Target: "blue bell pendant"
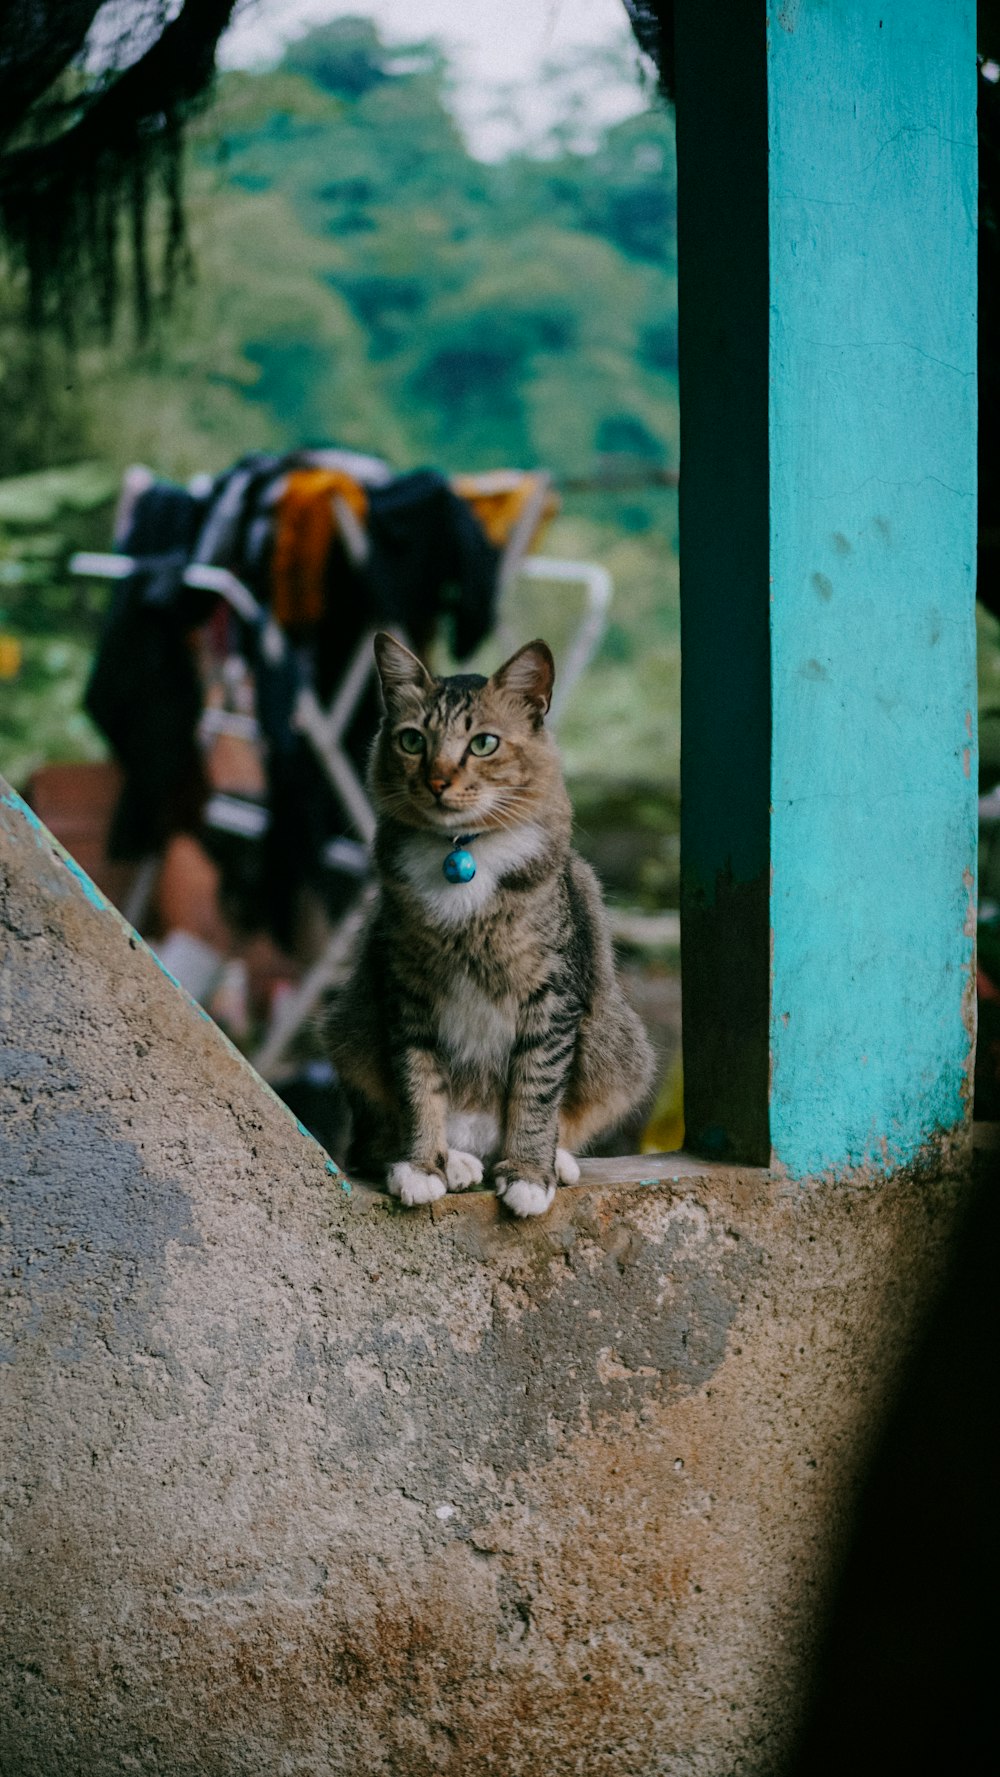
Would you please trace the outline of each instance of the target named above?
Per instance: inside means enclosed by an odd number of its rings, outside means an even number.
[[[471,852],[458,840],[444,860],[442,868],[446,880],[453,885],[460,885],[470,882],[476,874],[476,862]]]

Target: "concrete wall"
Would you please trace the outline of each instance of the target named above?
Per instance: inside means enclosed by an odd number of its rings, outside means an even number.
[[[0,800],[0,1166],[2,1185],[0,1328],[0,1768],[6,1777],[132,1772],[207,1777],[448,1773],[447,1777],[773,1773],[794,1722],[827,1575],[867,1440],[919,1306],[941,1269],[958,1188],[941,1175],[799,1188],[763,1172],[712,1169],[682,1158],[590,1168],[539,1223],[513,1225],[484,1193],[410,1213],[338,1173],[11,797]]]

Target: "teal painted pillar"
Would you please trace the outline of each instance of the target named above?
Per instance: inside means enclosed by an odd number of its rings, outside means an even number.
[[[976,41],[972,0],[676,1],[680,313],[682,679],[682,948],[688,1145],[706,1152],[781,1166],[793,1177],[906,1165],[970,1116],[976,816],[974,564],[976,404]]]

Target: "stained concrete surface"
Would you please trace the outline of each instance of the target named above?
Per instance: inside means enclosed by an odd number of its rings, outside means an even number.
[[[590,1165],[543,1220],[515,1225],[482,1192],[411,1213],[338,1172],[12,800],[0,806],[0,1250],[0,1436],[0,1769],[6,1777],[99,1777],[128,1770],[172,1777],[555,1776],[724,1777],[775,1772],[794,1731],[831,1563],[843,1540],[859,1468],[916,1319],[942,1270],[961,1188],[944,1166],[886,1181],[792,1186],[766,1172],[707,1168],[683,1157]]]

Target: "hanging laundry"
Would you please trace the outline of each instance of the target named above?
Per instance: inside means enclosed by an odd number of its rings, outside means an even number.
[[[480,474],[460,475],[452,478],[451,487],[470,507],[490,542],[501,549],[507,545],[520,519],[534,499],[541,478],[537,472],[502,470]],[[559,495],[548,485],[528,545],[535,546],[547,525],[560,509]]]
[[[208,499],[205,520],[192,550],[192,559],[197,562],[227,567],[235,571],[245,530],[258,504],[261,489],[280,471],[282,459],[265,451],[247,454],[228,470],[215,478]]]
[[[200,756],[194,734],[201,707],[201,689],[186,634],[207,616],[212,598],[183,586],[183,574],[204,516],[205,503],[185,489],[154,481],[135,501],[120,549],[138,558],[134,572],[116,585],[85,694],[85,708],[111,744],[124,770],[124,784],[109,835],[109,857],[137,860],[159,849],[171,832],[196,822],[203,791]]]
[[[340,528],[335,502],[340,499],[362,527],[369,511],[367,491],[345,471],[309,468],[292,470],[278,503],[271,569],[271,612],[281,626],[297,628],[318,623],[324,612],[331,550]]]
[[[453,650],[460,661],[472,653],[493,627],[500,552],[491,542],[467,503],[454,492],[446,477],[433,470],[422,469],[398,477],[385,487],[371,490],[368,528],[372,551],[364,572],[377,619],[402,626],[418,649],[426,645],[442,616],[451,621]]]
[[[343,472],[363,488],[382,486],[393,478],[393,470],[381,459],[349,449],[331,447],[291,452],[280,458],[247,458],[227,475],[231,477],[248,466],[259,465],[249,479],[243,480],[236,517],[224,530],[207,526],[195,557],[228,567],[241,578],[263,604],[270,603],[271,591],[270,569],[277,512],[290,473],[309,468]],[[214,487],[217,497],[228,478],[219,477]]]

